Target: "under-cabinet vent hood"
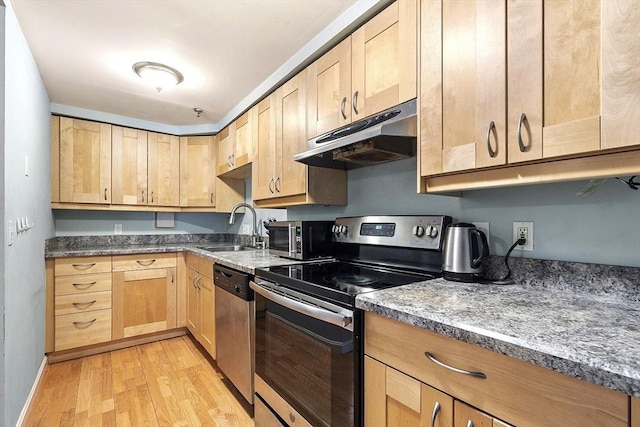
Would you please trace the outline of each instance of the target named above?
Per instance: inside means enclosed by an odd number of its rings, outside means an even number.
[[[307,151],[294,155],[294,160],[310,165],[338,169],[351,169],[415,156],[417,135],[416,98],[365,119],[353,123],[309,140]]]

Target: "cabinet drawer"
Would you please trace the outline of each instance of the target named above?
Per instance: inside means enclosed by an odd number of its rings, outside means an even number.
[[[113,257],[113,271],[123,271],[138,270],[160,268],[170,268],[176,266],[176,253],[157,253],[155,254],[140,254],[116,256]]]
[[[371,313],[365,313],[365,353],[370,356],[450,395],[464,401],[512,424],[523,425],[628,426],[628,397],[621,393],[589,383],[447,337]],[[487,376],[485,380],[449,370],[431,361],[424,355],[428,351],[440,362],[465,371],[481,372]]]
[[[111,308],[111,291],[104,291],[102,292],[89,292],[81,294],[58,295],[55,299],[55,316],[108,309]]]
[[[213,277],[213,269],[214,261],[210,259],[203,257],[198,257],[198,272],[202,275],[208,277],[212,279]]]
[[[111,341],[111,309],[90,312],[57,316],[55,320],[55,351],[59,351],[98,343]]]
[[[198,261],[199,257],[195,254],[190,252],[186,252],[185,255],[185,260],[186,266],[193,269],[193,270],[197,270],[198,268]]]
[[[102,273],[98,274],[93,274],[66,276],[57,277],[55,280],[55,296],[61,295],[78,294],[90,292],[111,291],[112,285],[112,278],[111,273]]]
[[[111,272],[111,256],[96,256],[94,257],[80,257],[58,258],[55,259],[55,276],[60,276],[84,274],[97,273],[104,273]]]

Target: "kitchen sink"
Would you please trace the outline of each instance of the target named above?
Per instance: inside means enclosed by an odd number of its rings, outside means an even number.
[[[242,251],[247,249],[248,247],[247,246],[239,245],[220,245],[218,246],[199,246],[198,249],[199,249],[211,252],[221,252]]]

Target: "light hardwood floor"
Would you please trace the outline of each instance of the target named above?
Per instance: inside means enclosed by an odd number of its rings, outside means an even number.
[[[223,426],[254,426],[254,422],[222,381],[223,377],[202,354],[188,336],[171,339],[54,364],[47,366],[33,400],[24,425],[48,427],[53,426]]]

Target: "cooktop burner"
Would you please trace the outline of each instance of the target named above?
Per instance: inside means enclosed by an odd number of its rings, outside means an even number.
[[[257,270],[257,275],[270,279],[277,279],[278,283],[291,288],[303,290],[315,294],[320,294],[335,300],[346,302],[352,302],[356,295],[363,293],[431,279],[437,276],[429,274],[409,272],[374,266],[365,265],[351,262],[329,260],[329,261],[271,267]]]

